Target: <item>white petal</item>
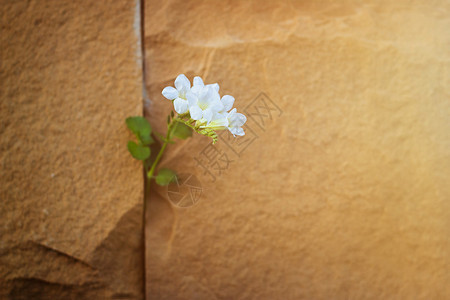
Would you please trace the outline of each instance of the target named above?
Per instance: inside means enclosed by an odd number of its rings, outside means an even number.
[[[195,120],[200,120],[202,118],[203,112],[200,107],[199,107],[196,105],[189,107],[191,118]]]
[[[193,106],[197,104],[198,100],[197,94],[196,96],[195,93],[191,92],[188,92],[186,95],[187,100],[189,104],[189,106]]]
[[[236,126],[239,126],[240,127],[244,125],[247,120],[246,116],[240,113],[236,113],[235,118]]]
[[[215,112],[213,118],[213,120],[220,119],[227,119],[227,113],[225,113]]]
[[[230,122],[230,123],[234,120],[236,112],[236,108],[234,108],[229,112],[227,113],[227,117]]]
[[[193,82],[193,86],[197,86],[202,87],[204,86],[204,83],[201,77],[200,76],[196,76],[195,78],[194,76]]]
[[[201,108],[206,109],[209,105],[210,101],[211,102],[213,91],[210,90],[213,90],[205,86],[201,91],[199,96],[198,97],[198,104]]]
[[[220,95],[211,87],[205,87],[206,93],[206,95],[203,91],[201,97],[199,97],[199,103],[201,103],[201,107],[203,105],[207,107],[211,107],[213,108],[215,112],[219,112],[223,107],[223,105],[220,101]]]
[[[229,95],[226,95],[222,97],[221,101],[224,105],[224,111],[228,111],[231,110],[233,105],[235,101],[235,98]]]
[[[175,110],[178,114],[182,114],[188,111],[188,102],[185,100],[180,98],[176,98],[174,101],[174,106]]]
[[[228,113],[227,118],[229,122],[229,127],[238,127],[242,126],[245,122],[246,121],[246,117],[242,114],[236,112],[236,108],[234,108]]]
[[[198,96],[199,100],[202,99],[208,98],[207,97],[209,90],[209,88],[208,87],[204,87],[200,89],[196,95]]]
[[[235,135],[236,131],[237,128],[235,127],[228,127],[229,131],[234,135],[232,136],[237,136]]]
[[[236,133],[235,134],[239,136],[244,136],[245,134],[244,130],[242,129],[244,128],[240,128],[240,127],[236,129]]]
[[[229,127],[229,130],[234,136],[239,135],[237,136],[241,136],[245,135],[245,133],[243,129],[239,127],[231,127],[230,129]]]
[[[211,121],[214,114],[212,110],[211,109],[207,109],[203,111],[203,118],[207,120],[207,124],[208,123]]]
[[[218,83],[213,83],[215,84],[209,84],[206,86],[211,86],[216,92],[220,92],[219,91],[220,88]]]
[[[223,111],[224,107],[223,103],[220,101],[219,101],[215,100],[217,101],[213,101],[209,103],[208,108],[209,108],[214,112],[219,112]]]
[[[177,98],[179,93],[178,92],[174,87],[168,86],[163,89],[162,94],[164,97],[170,100],[173,100]]]
[[[188,78],[183,74],[179,74],[175,81],[175,86],[178,91],[182,91],[187,92],[190,88],[190,82]]]
[[[209,86],[208,88],[208,92],[207,96],[208,98],[211,102],[215,101],[219,101],[220,103],[220,96],[218,92],[219,91],[216,91],[213,87]]]
[[[204,87],[204,84],[202,79],[198,76],[196,76],[193,81],[193,88],[192,86],[191,91],[197,95],[199,95],[201,91]]]

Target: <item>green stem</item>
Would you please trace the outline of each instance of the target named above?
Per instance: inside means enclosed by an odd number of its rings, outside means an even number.
[[[174,129],[174,125],[176,124],[178,117],[173,119],[172,119],[171,123],[168,126],[167,135],[166,133],[166,138],[164,139],[164,143],[159,152],[156,158],[151,167],[150,171],[148,171],[147,176],[148,180],[149,180],[153,177],[156,167],[160,160],[168,144],[172,134],[172,130]]]

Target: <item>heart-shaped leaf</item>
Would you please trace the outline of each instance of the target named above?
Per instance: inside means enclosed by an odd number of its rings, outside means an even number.
[[[127,145],[129,151],[134,158],[138,160],[145,160],[149,157],[151,152],[149,148],[143,145],[139,145],[132,141],[129,141]]]
[[[128,127],[137,137],[141,142],[144,145],[148,145],[154,142],[151,136],[152,129],[150,124],[146,118],[139,116],[133,116],[135,117],[130,117],[126,119],[126,123]]]

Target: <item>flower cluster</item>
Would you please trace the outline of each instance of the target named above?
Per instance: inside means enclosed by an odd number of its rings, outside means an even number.
[[[163,89],[162,93],[165,98],[173,101],[174,107],[181,121],[201,134],[212,137],[214,143],[217,139],[216,130],[228,129],[234,136],[242,136],[245,134],[242,127],[247,120],[245,116],[237,111],[233,106],[235,99],[231,95],[226,95],[221,98],[219,92],[219,86],[217,83],[205,85],[201,77],[197,76],[193,79],[193,86],[184,74],[180,74],[175,81],[175,88],[170,86]]]

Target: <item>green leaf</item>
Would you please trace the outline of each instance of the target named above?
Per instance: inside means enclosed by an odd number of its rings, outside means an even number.
[[[154,141],[154,139],[149,135],[145,136],[140,136],[139,138],[143,145],[149,145],[153,143]]]
[[[173,130],[173,135],[178,138],[181,139],[187,139],[187,138],[192,136],[192,130],[190,127],[183,123],[179,122],[177,122]]]
[[[126,123],[128,127],[137,137],[144,145],[148,145],[154,142],[151,136],[152,129],[150,124],[146,118],[140,116],[136,116],[134,117],[130,117],[126,119]]]
[[[148,121],[148,120],[143,117],[139,116],[133,116],[135,117],[130,117],[126,119],[126,123],[129,129],[136,134],[141,133],[146,133],[150,134],[151,132],[151,126]]]
[[[143,145],[139,145],[132,141],[129,141],[127,145],[129,151],[134,158],[138,160],[145,160],[150,156],[150,152],[151,153],[149,148]]]
[[[158,185],[165,186],[172,182],[176,179],[176,173],[173,171],[167,168],[162,168],[158,173],[155,180]]]

